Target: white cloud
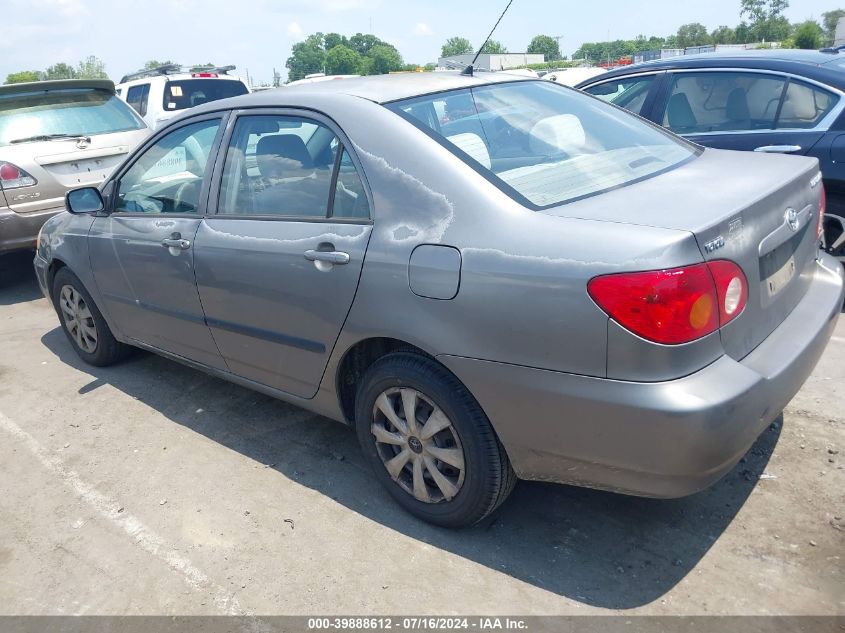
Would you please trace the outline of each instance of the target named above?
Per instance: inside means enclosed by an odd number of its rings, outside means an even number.
[[[298,22],[294,21],[289,23],[287,27],[287,35],[294,38],[300,38],[303,34],[303,30],[301,26]]]
[[[413,32],[414,36],[429,36],[433,35],[433,31],[431,29],[426,23],[420,22],[415,25]]]

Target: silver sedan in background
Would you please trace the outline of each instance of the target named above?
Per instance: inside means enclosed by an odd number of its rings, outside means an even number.
[[[67,195],[69,212],[49,220],[42,231],[34,264],[43,292],[54,304],[68,339],[82,359],[94,365],[114,364],[134,345],[353,425],[374,474],[400,505],[422,519],[451,528],[479,522],[506,499],[517,478],[556,481],[660,498],[687,495],[707,487],[732,468],[806,380],[831,335],[843,301],[843,268],[818,249],[823,189],[816,159],[707,150],[588,95],[548,82],[498,74],[425,73],[327,82],[254,94],[200,106],[165,127],[130,156],[100,188],[82,188]]]

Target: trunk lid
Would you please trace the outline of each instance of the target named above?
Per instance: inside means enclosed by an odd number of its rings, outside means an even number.
[[[720,330],[723,347],[732,358],[741,359],[758,345],[786,318],[808,289],[818,248],[816,232],[821,190],[818,162],[812,158],[707,149],[696,159],[670,172],[602,195],[602,207],[588,200],[550,209],[542,212],[564,216],[577,217],[690,231],[695,237],[704,260],[728,259],[739,265],[745,274],[749,288],[747,305],[742,314]]]

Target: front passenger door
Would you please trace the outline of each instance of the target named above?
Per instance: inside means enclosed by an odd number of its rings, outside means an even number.
[[[220,115],[178,126],[153,143],[115,180],[108,203],[111,211],[108,216],[96,218],[89,233],[89,253],[95,279],[107,310],[122,333],[132,339],[171,353],[220,369],[226,368],[206,325],[196,286],[194,272],[194,240],[204,212],[208,188],[206,174],[210,171],[221,126]]]

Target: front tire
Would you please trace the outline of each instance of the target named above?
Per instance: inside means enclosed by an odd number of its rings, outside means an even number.
[[[127,355],[132,348],[117,341],[92,298],[76,275],[66,268],[61,268],[55,275],[52,285],[52,298],[64,332],[79,357],[88,364],[96,366],[106,366],[116,363]]]
[[[390,354],[376,361],[366,372],[361,382],[356,399],[356,428],[360,444],[377,477],[394,499],[410,513],[427,522],[451,528],[468,526],[479,522],[495,510],[509,495],[515,484],[516,478],[506,454],[481,407],[457,378],[436,362],[420,355],[405,352]]]

